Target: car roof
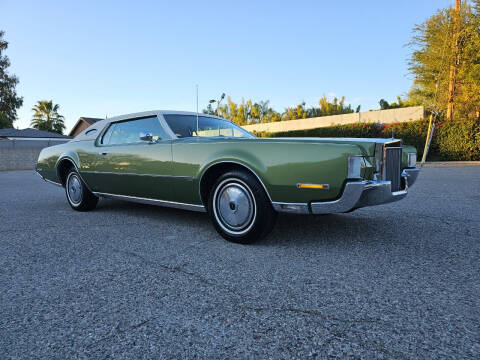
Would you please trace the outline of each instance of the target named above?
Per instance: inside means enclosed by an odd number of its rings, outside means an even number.
[[[168,110],[152,110],[150,111],[146,111],[134,113],[127,114],[116,116],[101,120],[93,124],[84,130],[75,137],[72,141],[77,141],[90,140],[94,139],[98,136],[98,132],[87,134],[85,134],[91,130],[96,129],[99,131],[103,129],[107,125],[112,122],[144,117],[149,116],[154,116],[171,114],[182,115],[192,115],[196,116],[198,114],[195,112],[182,111]],[[226,121],[230,121],[223,118],[213,115],[201,113],[198,113],[199,116],[205,116],[215,118]]]
[[[127,119],[147,116],[152,115],[165,115],[169,114],[184,115],[197,115],[197,112],[182,111],[168,110],[152,110],[148,111],[126,114],[117,116],[106,119],[110,122],[118,121]],[[226,120],[226,119],[213,115],[201,113],[198,113],[199,116],[206,116]]]

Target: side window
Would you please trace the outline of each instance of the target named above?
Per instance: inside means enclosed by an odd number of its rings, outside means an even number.
[[[170,114],[165,114],[164,118],[174,134],[179,138],[194,137],[252,137],[251,134],[226,120],[219,119],[206,116],[198,116],[198,131],[197,128],[197,117],[194,115]]]
[[[243,132],[236,128],[233,128],[233,137],[245,137],[245,134]]]
[[[113,123],[105,133],[102,139],[102,144],[114,145],[123,144],[142,143],[140,137],[142,133],[148,133],[152,134],[154,140],[158,140],[167,139],[168,137],[159,122],[156,116],[153,117],[131,120]]]
[[[168,114],[170,115],[163,115],[167,123],[175,135],[180,138],[196,136],[195,131],[196,133],[196,116],[186,115]]]
[[[107,130],[103,135],[102,137],[101,144],[106,145],[108,144],[111,137],[113,131],[116,125],[114,122],[113,124],[111,124]]]

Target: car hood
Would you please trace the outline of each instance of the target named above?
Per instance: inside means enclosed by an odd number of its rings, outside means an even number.
[[[346,144],[350,144],[359,146],[366,155],[371,156],[375,156],[375,144],[383,144],[392,142],[401,141],[400,139],[388,138],[390,139],[378,138],[307,138],[297,138],[293,137],[289,138],[284,138],[278,137],[276,138],[262,138],[262,140],[271,141],[289,142],[308,143],[329,143]]]

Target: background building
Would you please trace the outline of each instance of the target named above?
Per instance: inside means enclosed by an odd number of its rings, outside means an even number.
[[[74,137],[94,123],[103,119],[98,118],[80,117],[69,133],[68,136]]]
[[[55,133],[29,128],[20,130],[18,129],[9,128],[7,129],[0,129],[0,170],[15,170],[34,169],[40,152],[43,148],[67,142],[71,137]]]

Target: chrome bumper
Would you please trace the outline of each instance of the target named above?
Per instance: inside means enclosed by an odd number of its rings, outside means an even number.
[[[403,190],[395,192],[391,192],[391,182],[379,180],[369,181],[360,181],[348,182],[341,197],[335,201],[317,202],[313,202],[309,204],[299,203],[273,203],[275,210],[282,212],[298,213],[309,214],[307,213],[316,214],[343,213],[357,208],[394,202],[402,199],[407,195],[409,187],[416,181],[419,171],[420,170],[416,168],[402,170],[402,177],[405,185]]]

